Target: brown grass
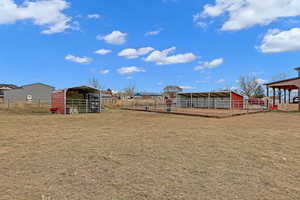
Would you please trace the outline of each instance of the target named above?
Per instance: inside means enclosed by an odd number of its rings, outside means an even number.
[[[111,111],[100,114],[67,116],[61,115],[24,115],[9,113],[1,111],[0,119],[0,199],[7,200],[139,200],[231,200],[235,199],[244,200],[300,200],[300,113],[269,113],[243,116],[234,118],[214,119],[125,111]]]

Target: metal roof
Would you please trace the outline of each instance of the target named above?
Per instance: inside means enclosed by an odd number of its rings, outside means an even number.
[[[178,95],[188,96],[199,97],[226,97],[230,96],[231,93],[233,93],[242,97],[244,97],[236,92],[232,91],[215,91],[213,92],[200,92],[184,93],[178,93]]]
[[[298,89],[299,86],[300,88],[300,77],[297,77],[293,78],[277,81],[265,84],[267,86],[273,88],[279,88],[294,89]]]

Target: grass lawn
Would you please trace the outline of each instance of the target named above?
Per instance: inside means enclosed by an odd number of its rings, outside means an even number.
[[[300,113],[263,113],[223,119],[214,119],[128,111],[113,110],[99,114],[66,116],[58,115],[17,114],[4,112],[0,112],[0,200],[183,200],[300,200]]]

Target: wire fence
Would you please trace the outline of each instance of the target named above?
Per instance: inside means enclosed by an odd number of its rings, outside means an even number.
[[[103,98],[99,103],[99,100],[88,100],[88,101],[84,99],[70,99],[65,102],[66,101],[62,98],[60,102],[56,100],[56,104],[60,104],[60,105],[64,106],[64,103],[66,103],[66,112],[70,114],[83,113],[92,113],[101,111],[101,107],[102,108],[107,105],[114,104],[117,102],[114,99],[110,98]],[[19,111],[24,110],[22,111],[44,112],[50,112],[52,107],[56,107],[56,105],[52,105],[52,103],[51,99],[33,99],[29,101],[27,100],[6,99],[1,101],[0,102],[0,109],[5,110]]]
[[[128,102],[121,107],[124,109],[144,111],[165,112],[183,113],[198,114],[214,114],[216,115],[242,113],[263,111],[268,109],[267,102],[261,100],[257,101],[249,100],[237,101],[216,99],[214,100],[204,100],[206,99],[198,100],[188,100],[166,101],[136,101]]]

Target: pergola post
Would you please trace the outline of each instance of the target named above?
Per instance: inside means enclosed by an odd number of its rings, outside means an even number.
[[[287,93],[286,95],[286,89],[284,89],[284,104],[287,104],[287,97],[286,99],[287,95],[286,97]]]
[[[282,102],[282,93],[280,92],[282,92],[280,87],[278,92],[279,102],[279,106]]]
[[[273,88],[273,106],[277,105],[276,104],[276,90],[277,89]]]
[[[267,86],[266,90],[267,88],[267,109],[269,109],[269,87]]]

